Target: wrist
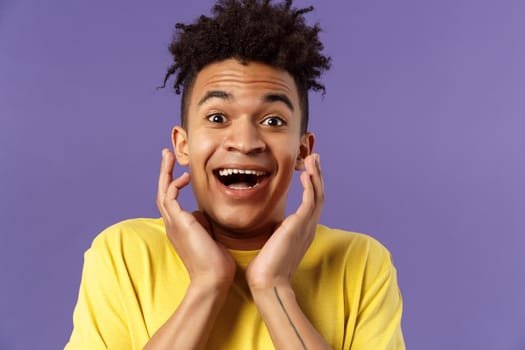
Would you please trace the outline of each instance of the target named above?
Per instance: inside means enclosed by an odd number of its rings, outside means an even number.
[[[274,298],[277,291],[281,295],[285,295],[288,297],[295,299],[295,293],[290,283],[281,283],[267,286],[259,286],[261,285],[253,286],[249,286],[251,294],[253,298],[256,303],[260,300],[262,300],[268,297]]]
[[[187,293],[191,293],[203,297],[218,297],[227,294],[233,282],[233,278],[221,278],[217,279],[210,276],[203,276],[201,277],[192,279],[188,287]]]
[[[247,283],[251,291],[254,292],[267,290],[271,290],[275,287],[286,289],[292,289],[291,280],[290,278],[286,278],[281,276],[265,276],[261,274],[251,274],[247,276]]]

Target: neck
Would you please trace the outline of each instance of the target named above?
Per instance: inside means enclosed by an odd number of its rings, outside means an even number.
[[[241,230],[223,227],[212,222],[212,227],[214,239],[230,249],[239,250],[254,250],[261,249],[273,233],[274,227],[256,230]]]

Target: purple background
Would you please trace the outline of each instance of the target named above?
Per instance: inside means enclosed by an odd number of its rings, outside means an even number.
[[[525,2],[497,0],[299,1],[298,5],[314,4],[318,10],[307,18],[321,22],[326,51],[333,59],[333,68],[324,78],[328,91],[324,98],[313,94],[311,129],[317,133],[327,191],[322,223],[371,234],[385,244],[393,254],[405,303],[403,324],[408,349],[525,349],[525,159],[523,153],[525,146]],[[128,217],[158,216],[154,201],[161,148],[169,145],[170,128],[178,122],[178,97],[169,89],[157,91],[170,60],[166,47],[176,21],[187,21],[208,10],[211,2],[168,1],[0,0],[0,349],[60,349],[66,342],[72,327],[71,317],[80,281],[83,253],[97,233],[110,224]],[[297,182],[291,194],[291,211],[298,202]],[[192,207],[187,190],[182,199],[188,209]]]

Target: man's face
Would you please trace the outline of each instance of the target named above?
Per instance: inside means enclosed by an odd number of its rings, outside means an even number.
[[[286,71],[278,70],[266,65],[253,62],[243,65],[234,58],[205,66],[196,77],[188,103],[187,129],[176,127],[172,135],[178,162],[189,166],[193,190],[200,210],[206,214],[214,226],[233,235],[255,236],[269,233],[284,217],[287,192],[295,169],[302,169],[304,159],[311,151],[314,140],[311,134],[300,134],[301,114],[298,92],[294,80]]]

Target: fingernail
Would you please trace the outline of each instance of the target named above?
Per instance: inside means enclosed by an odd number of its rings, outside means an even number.
[[[320,166],[320,156],[321,155],[317,154],[316,155],[317,164]]]

